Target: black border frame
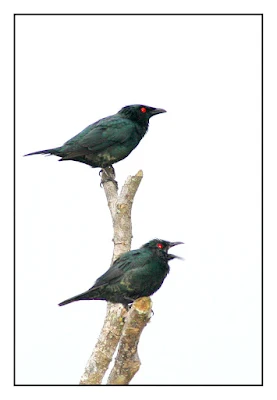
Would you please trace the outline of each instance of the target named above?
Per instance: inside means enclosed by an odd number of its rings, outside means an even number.
[[[15,13],[13,16],[13,122],[14,130],[13,134],[14,144],[13,148],[14,186],[14,196],[13,200],[14,216],[13,227],[14,231],[13,235],[14,243],[14,308],[13,345],[13,356],[13,386],[70,386],[83,386],[78,384],[16,384],[16,342],[15,338],[16,324],[15,314],[16,314],[15,300],[16,288],[15,274],[16,262],[16,240],[15,236],[16,226],[16,154],[15,146],[16,138],[16,49],[16,17],[19,16],[182,16],[256,16],[261,16],[261,383],[259,384],[137,384],[123,385],[126,386],[210,386],[263,386],[264,370],[263,366],[264,358],[263,346],[264,342],[263,331],[263,325],[264,317],[263,310],[264,306],[263,301],[264,295],[263,288],[264,284],[263,277],[263,194],[263,132],[264,122],[263,113],[264,109],[263,96],[264,93],[263,78],[264,73],[263,68],[264,61],[263,34],[264,27],[263,20],[263,13],[191,13],[187,14],[183,13],[90,13],[43,13]],[[83,385],[86,386],[100,386],[98,385]],[[118,386],[116,385],[108,385],[111,386]]]

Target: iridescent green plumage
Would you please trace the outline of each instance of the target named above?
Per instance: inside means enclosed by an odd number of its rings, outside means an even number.
[[[168,253],[168,249],[183,242],[170,242],[158,239],[155,239],[143,245],[140,249],[130,251],[122,254],[102,276],[98,278],[93,286],[87,291],[62,302],[59,305],[61,306],[79,300],[106,300],[115,303],[121,303],[126,306],[138,298],[145,296],[150,296],[160,288],[165,278],[169,272],[169,268],[168,261],[178,257]]]
[[[90,125],[78,134],[59,147],[33,152],[25,155],[48,154],[55,155],[61,157],[59,161],[70,160],[76,161],[87,164],[93,167],[105,168],[127,157],[140,141],[147,132],[149,120],[154,115],[165,112],[165,110],[142,105],[131,105],[122,108],[117,114],[104,118]]]

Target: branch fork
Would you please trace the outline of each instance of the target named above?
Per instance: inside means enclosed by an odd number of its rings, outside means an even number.
[[[84,372],[80,381],[80,385],[94,385],[101,384],[115,352],[118,346],[118,351],[115,360],[114,365],[108,377],[107,384],[112,385],[124,385],[129,383],[140,367],[140,362],[137,350],[139,339],[142,331],[151,318],[152,303],[149,297],[143,297],[136,300],[132,305],[131,309],[127,311],[122,304],[107,303],[107,310],[105,320],[97,342],[93,351],[88,361]],[[118,258],[121,254],[130,250],[131,246],[132,233],[131,212],[134,198],[143,176],[141,169],[136,175],[128,177],[121,190],[120,194],[118,194],[118,186],[115,180],[115,175],[114,170],[109,168],[103,169],[101,174],[102,184],[104,189],[112,219],[114,231],[114,238],[113,236],[114,248],[112,262]]]

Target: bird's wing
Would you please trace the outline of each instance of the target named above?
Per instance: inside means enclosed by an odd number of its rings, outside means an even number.
[[[72,138],[64,144],[68,149],[68,151],[75,153],[78,155],[89,153],[98,153],[106,149],[115,144],[121,144],[128,140],[134,131],[134,124],[132,121],[116,116],[112,116],[100,120],[97,122],[87,127],[77,135]]]
[[[134,250],[130,252],[122,254],[113,264],[102,276],[98,278],[92,288],[97,288],[105,285],[119,282],[126,271],[129,271],[134,269],[143,267],[149,260],[149,255],[144,252],[141,252],[139,248],[138,250]]]

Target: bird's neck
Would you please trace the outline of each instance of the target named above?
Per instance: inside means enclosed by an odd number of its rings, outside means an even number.
[[[131,110],[129,109],[127,109],[123,111],[125,112],[120,112],[121,117],[128,119],[135,123],[139,129],[143,132],[141,135],[144,136],[148,129],[149,123],[149,119],[146,119],[143,115],[141,119],[137,117],[139,116]]]
[[[161,252],[156,254],[156,258],[158,261],[159,269],[166,270],[164,271],[169,271],[168,258],[168,254]]]

